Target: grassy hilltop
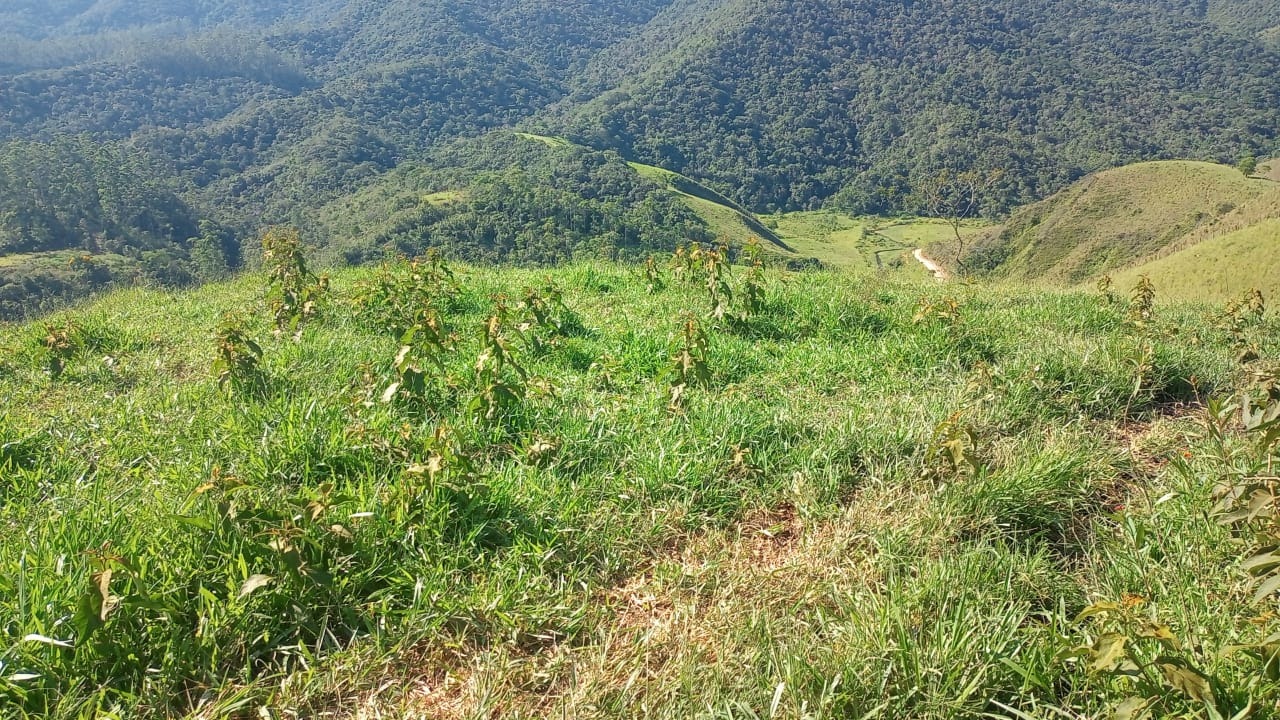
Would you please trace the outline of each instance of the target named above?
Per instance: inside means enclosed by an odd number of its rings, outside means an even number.
[[[1221,304],[1255,287],[1271,297],[1280,292],[1280,282],[1269,260],[1280,251],[1280,183],[1263,173],[1249,177],[1229,166],[1183,160],[1136,164],[1100,172],[1049,198],[1016,211],[1001,226],[977,233],[965,256],[966,265],[976,273],[998,278],[1065,286],[1088,285],[1109,274],[1119,286],[1130,287],[1142,276],[1150,276],[1162,299],[1203,301]],[[944,238],[932,248],[937,256],[954,258],[954,246]],[[1268,173],[1273,163],[1260,165]]]
[[[1168,161],[1137,164],[1100,172],[1047,199],[1017,211],[983,250],[982,257],[999,262],[998,273],[1004,277],[1073,284],[1131,265],[1263,197],[1273,194],[1278,186],[1270,180],[1247,178],[1230,166],[1185,161]]]
[[[417,265],[340,271],[324,286],[287,262],[275,290],[261,274],[178,294],[129,289],[0,337],[0,596],[0,699],[7,717],[505,717],[1098,717],[1136,695],[1158,716],[1230,717],[1252,701],[1263,718],[1280,691],[1248,646],[1276,629],[1249,601],[1254,589],[1237,564],[1245,547],[1207,511],[1228,459],[1242,472],[1246,439],[1231,432],[1215,445],[1201,404],[1244,383],[1237,347],[1274,359],[1280,335],[1273,315],[1238,311],[1229,322],[1202,309],[1071,293],[920,281],[895,274],[728,269],[716,254],[667,265],[578,264],[547,271]],[[1144,662],[1137,684],[1121,676],[1123,658]]]
[[[1280,126],[1280,5],[1273,0],[920,0],[283,0],[168,3],[20,1],[0,17],[0,720],[584,719],[1264,720],[1280,716],[1280,398],[1280,177]]]

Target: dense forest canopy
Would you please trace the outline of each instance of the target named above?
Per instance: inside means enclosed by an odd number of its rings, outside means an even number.
[[[431,153],[425,163],[406,163],[354,195],[340,199],[324,209],[314,234],[332,238],[333,249],[350,263],[396,254],[415,256],[433,248],[451,255],[490,261],[509,261],[547,265],[583,257],[632,260],[693,240],[708,242],[715,240],[703,220],[663,187],[641,177],[617,153],[564,145],[552,145],[510,133],[498,133],[448,146]]]
[[[303,2],[65,0],[51,3],[8,2],[0,12],[0,145],[19,155],[32,148],[91,143],[130,159],[128,167],[173,199],[172,213],[210,221],[244,240],[270,224],[287,223],[315,233],[310,242],[329,245],[332,210],[367,188],[399,181],[398,167],[438,174],[467,166],[477,138],[513,128],[564,136],[591,148],[682,172],[757,212],[831,206],[855,212],[919,212],[918,184],[941,169],[1001,172],[984,196],[980,211],[992,216],[1060,189],[1089,172],[1137,160],[1179,157],[1232,162],[1248,152],[1263,157],[1277,150],[1280,98],[1279,9],[1259,0],[1036,0],[880,2],[869,0],[671,0],[536,2],[505,0],[307,0]],[[504,167],[507,185],[486,185],[538,202],[593,202],[578,186],[534,188],[555,178],[541,171]],[[455,246],[479,257],[512,257],[513,234]],[[125,245],[148,245],[146,227],[105,229]],[[61,212],[90,218],[94,208],[67,207]],[[507,204],[490,203],[488,213],[511,212]]]
[[[643,61],[650,69],[591,101],[565,109],[549,126],[592,144],[628,150],[644,160],[713,181],[723,191],[758,210],[812,208],[830,200],[857,212],[908,210],[912,183],[937,169],[1004,168],[1009,170],[988,199],[987,212],[997,213],[1039,197],[1088,172],[1141,159],[1177,156],[1224,160],[1271,147],[1276,136],[1280,57],[1246,36],[1224,30],[1193,8],[1141,2],[1120,4],[1089,1],[872,3],[860,0],[821,3],[793,1],[723,3],[712,15],[717,21],[692,31],[684,42]]]
[[[205,219],[162,184],[150,178],[142,158],[81,138],[63,138],[50,143],[13,141],[0,148],[0,319],[17,317],[48,302],[73,298],[89,290],[142,280],[160,284],[184,284],[199,279],[216,279],[241,265],[241,246],[233,233]]]

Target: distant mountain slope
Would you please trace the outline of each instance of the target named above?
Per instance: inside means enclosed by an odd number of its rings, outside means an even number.
[[[1093,175],[1045,200],[1016,211],[999,231],[976,243],[965,260],[970,270],[1016,279],[1042,280],[1058,284],[1078,283],[1129,266],[1162,251],[1185,246],[1252,224],[1279,210],[1270,204],[1280,186],[1268,180],[1245,178],[1237,169],[1222,165],[1183,161],[1167,161],[1131,165]]]
[[[1225,160],[1274,147],[1279,128],[1280,57],[1249,38],[1222,29],[1203,14],[1163,6],[1158,2],[1019,0],[889,3],[866,0],[729,0],[703,8],[700,21],[684,17],[665,26],[679,37],[653,37],[649,49],[631,46],[629,57],[640,57],[615,89],[561,111],[543,126],[590,144],[629,152],[640,161],[668,167],[707,181],[733,199],[757,210],[812,207],[831,199],[840,207],[864,212],[910,208],[909,191],[921,177],[942,166],[1006,168],[1005,181],[991,190],[985,210],[992,213],[1045,195],[1094,170],[1143,159],[1182,157]],[[654,21],[673,17],[674,8]]]
[[[50,144],[14,142],[0,147],[0,320],[13,318],[54,303],[80,297],[95,289],[142,280],[168,285],[185,284],[197,278],[218,278],[240,264],[240,247],[233,237],[210,222],[202,222],[197,212],[149,176],[139,159],[84,140],[61,140]]]
[[[71,35],[87,35],[104,31],[156,26],[177,23],[200,26],[232,22],[261,25],[275,21],[286,15],[311,14],[336,7],[342,0],[256,0],[252,3],[233,0],[9,0],[0,9],[0,27],[5,32],[22,37],[35,38]]]
[[[61,134],[84,133],[102,142],[120,142],[140,148],[154,158],[155,170],[202,207],[250,230],[263,221],[290,221],[355,188],[372,171],[383,172],[437,143],[511,125],[566,95],[572,77],[592,54],[623,39],[667,4],[667,0],[641,0],[625,4],[595,0],[516,2],[512,0],[311,0],[304,3],[178,2],[149,14],[150,3],[62,2],[43,10],[21,4],[0,12],[10,31],[27,37],[0,45],[0,139],[47,139]],[[337,151],[326,158],[312,150],[331,141],[335,127],[345,127]]]
[[[641,259],[654,252],[668,252],[689,241],[711,242],[716,238],[705,219],[663,183],[641,174],[614,152],[599,151],[556,140],[498,132],[433,149],[424,163],[405,163],[355,193],[327,204],[318,215],[312,235],[330,239],[324,253],[353,263],[398,254],[415,256],[434,248],[449,256],[473,260],[552,264],[580,257]]]
[[[273,222],[300,226],[319,244],[349,249],[428,246],[443,237],[472,255],[545,262],[579,253],[665,246],[674,237],[706,231],[770,236],[752,214],[823,207],[837,217],[923,211],[914,191],[940,168],[1004,171],[983,197],[978,214],[993,216],[1056,191],[1090,172],[1136,160],[1178,157],[1224,160],[1280,154],[1280,56],[1263,45],[1279,13],[1260,0],[913,0],[633,0],[267,0],[12,1],[0,10],[0,149],[55,146],[71,136],[131,159],[130,171],[181,204],[191,223],[210,219],[245,240]],[[492,132],[513,130],[572,138],[585,148],[579,159],[611,181],[596,189],[577,176],[567,182],[546,164],[493,166]],[[462,170],[487,192],[466,197],[468,228],[456,207],[407,235],[396,229],[405,209],[379,204],[456,188],[425,188]],[[526,207],[539,202],[597,214],[534,228]],[[890,251],[887,242],[839,245],[859,259]],[[1134,239],[1129,257],[1171,248],[1161,238]],[[94,233],[71,224],[67,249],[84,246]],[[136,242],[124,223],[103,237]],[[191,271],[193,259],[178,252],[175,270]],[[640,177],[634,171],[647,167],[675,173]],[[1091,271],[1085,268],[1064,270],[1063,281]],[[666,235],[655,227],[656,218],[674,223]],[[521,236],[519,247],[507,245],[509,230]],[[66,182],[92,188],[90,177]]]
[[[1270,0],[1210,0],[1206,8],[1206,14],[1209,19],[1224,28],[1257,38],[1273,47],[1280,47],[1280,4]]]

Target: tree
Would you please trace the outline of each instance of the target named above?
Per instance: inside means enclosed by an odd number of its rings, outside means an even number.
[[[1236,168],[1247,177],[1252,177],[1258,168],[1257,160],[1251,153],[1241,158]]]
[[[1003,169],[980,170],[976,169],[960,171],[943,169],[916,183],[913,193],[915,203],[921,214],[945,220],[954,234],[956,266],[962,273],[966,271],[964,259],[966,248],[962,229],[964,221],[980,216],[984,199],[1005,174]]]
[[[218,224],[203,218],[199,223],[200,235],[190,240],[190,257],[197,276],[200,280],[207,281],[222,279],[240,264],[240,254],[239,245],[234,235]]]

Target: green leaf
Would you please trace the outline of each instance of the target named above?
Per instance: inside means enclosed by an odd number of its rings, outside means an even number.
[[[1028,686],[1033,686],[1047,691],[1051,690],[1051,685],[1043,675],[1034,672],[1023,665],[1016,662],[1012,659],[1007,657],[1003,657],[998,660],[1003,665],[1019,675]]]
[[[173,604],[157,598],[149,596],[138,595],[127,598],[125,604],[130,607],[136,608],[140,608],[157,612],[173,612],[178,609]]]
[[[212,523],[202,518],[186,516],[175,514],[170,514],[169,519],[180,525],[184,525],[196,529],[206,531],[211,531],[214,529]]]
[[[77,610],[72,619],[72,626],[75,630],[78,643],[82,645],[86,642],[105,624],[102,618],[103,611],[102,596],[96,588],[90,588],[80,596],[77,606]]]

